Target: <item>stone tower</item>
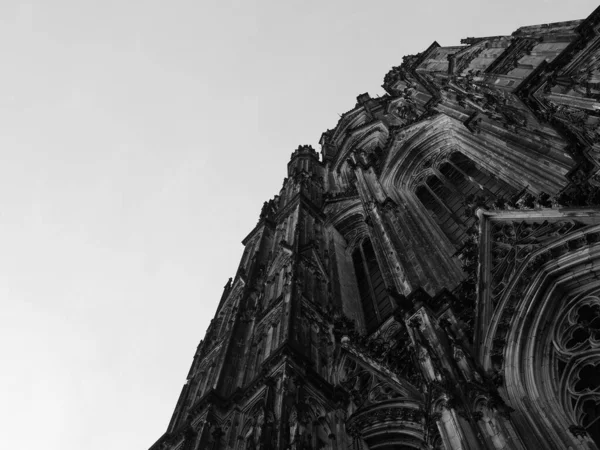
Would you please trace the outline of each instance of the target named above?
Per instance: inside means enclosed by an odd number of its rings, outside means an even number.
[[[421,54],[408,56],[384,77],[384,97],[358,96],[355,108],[343,114],[335,128],[322,133],[320,155],[311,146],[300,146],[292,154],[280,193],[264,204],[257,225],[243,241],[245,247],[237,273],[225,287],[218,309],[198,349],[166,433],[152,446],[152,450],[486,449],[600,449],[600,108],[600,8],[583,20],[522,27],[511,35],[463,39],[460,46],[442,47],[435,42]]]

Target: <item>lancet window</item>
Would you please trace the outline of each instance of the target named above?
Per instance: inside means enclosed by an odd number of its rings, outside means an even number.
[[[355,249],[352,255],[353,262],[367,330],[369,333],[373,331],[386,319],[392,314],[392,306],[376,256],[372,243],[369,239],[364,239]]]
[[[438,224],[451,243],[458,246],[462,243],[466,236],[466,230],[473,225],[475,219],[467,209],[466,200],[470,197],[475,196],[484,197],[489,204],[500,199],[509,200],[517,193],[516,189],[501,179],[492,176],[462,153],[454,152],[444,160],[435,166],[428,169],[428,174],[418,185],[415,190],[416,195]]]

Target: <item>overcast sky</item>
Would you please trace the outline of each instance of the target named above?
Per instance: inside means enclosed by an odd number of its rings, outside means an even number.
[[[241,241],[256,223],[262,203],[280,191],[290,153],[300,144],[317,145],[322,132],[335,126],[339,114],[354,107],[357,94],[382,95],[382,76],[405,55],[420,52],[436,40],[442,45],[457,45],[463,37],[509,34],[519,26],[584,18],[598,5],[592,0],[348,1],[71,0],[0,1],[0,449],[72,450],[146,449],[165,431],[196,348],[212,316],[227,279],[234,275],[242,250]]]

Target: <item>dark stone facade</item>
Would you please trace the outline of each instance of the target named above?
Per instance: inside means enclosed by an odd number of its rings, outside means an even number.
[[[441,47],[435,42],[421,54],[408,56],[384,77],[384,97],[358,96],[355,108],[343,114],[335,128],[322,133],[320,156],[311,146],[300,146],[292,154],[280,193],[264,204],[257,225],[243,241],[245,248],[237,274],[227,283],[216,314],[198,348],[168,429],[150,450],[300,449],[598,449],[600,445],[600,106],[600,8],[583,20],[524,27],[510,35],[463,39],[461,46]]]

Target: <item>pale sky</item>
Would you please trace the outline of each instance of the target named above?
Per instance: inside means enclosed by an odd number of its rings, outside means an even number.
[[[509,34],[520,26],[585,18],[598,4],[589,0],[340,1],[64,0],[22,2],[0,0],[0,368],[0,449],[68,450],[147,449],[166,429],[196,348],[212,316],[227,279],[234,275],[242,249],[241,241],[256,223],[263,202],[279,192],[291,152],[300,144],[317,145],[322,132],[335,126],[339,114],[353,107],[359,94],[382,95],[383,76],[407,54],[420,52],[436,40],[442,45],[458,45],[463,37]]]

